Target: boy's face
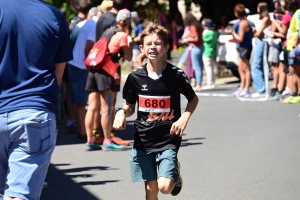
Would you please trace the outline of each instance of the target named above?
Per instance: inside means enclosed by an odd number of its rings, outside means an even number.
[[[140,49],[146,56],[150,61],[155,61],[161,59],[163,56],[163,60],[165,58],[165,54],[168,50],[169,46],[168,44],[165,45],[161,38],[156,34],[152,34],[145,37],[144,36],[144,41],[142,45],[140,45]]]

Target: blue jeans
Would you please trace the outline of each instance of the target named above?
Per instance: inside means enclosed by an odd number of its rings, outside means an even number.
[[[204,47],[202,46],[196,46],[192,48],[191,61],[192,59],[192,65],[195,72],[196,79],[196,83],[200,85],[202,84],[202,79],[203,73],[202,75],[203,65],[202,56],[204,49]]]
[[[252,61],[251,72],[254,86],[257,93],[264,93],[266,88],[265,87],[264,71],[263,68],[267,63],[266,64],[264,56],[265,50],[265,43],[264,41],[260,39],[256,39],[254,53],[253,59]]]
[[[32,109],[26,109],[3,113],[0,113],[0,200],[5,196],[15,197],[28,200],[39,200],[43,185],[43,184],[55,145],[56,137],[56,125],[54,113]]]
[[[178,62],[177,67],[182,68],[187,59],[189,51],[188,53],[188,47],[186,47]]]
[[[177,149],[169,149],[159,152],[149,152],[133,149],[132,149],[130,157],[130,163],[132,182],[143,182],[153,180],[157,180],[157,178],[162,177],[170,179],[175,182],[178,180],[178,176],[176,172],[178,161],[177,157],[178,151]],[[158,173],[157,171],[158,168]]]

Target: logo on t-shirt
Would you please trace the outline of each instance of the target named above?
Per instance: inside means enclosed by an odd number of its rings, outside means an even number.
[[[148,91],[147,86],[147,84],[143,84],[145,85],[142,85],[142,89],[140,90],[144,91]]]

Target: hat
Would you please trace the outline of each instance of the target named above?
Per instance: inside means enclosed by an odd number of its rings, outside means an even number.
[[[210,28],[214,28],[215,26],[215,25],[211,19],[206,19],[204,25],[205,27]]]
[[[126,9],[123,9],[119,11],[116,18],[116,21],[119,22],[122,20],[124,20],[126,24],[130,24],[131,22],[131,15],[130,11]]]
[[[136,11],[132,11],[134,12],[131,12],[131,16],[132,20],[139,20],[138,13]]]
[[[113,6],[113,1],[109,0],[103,0],[101,4],[102,5],[97,6],[98,10],[102,12],[105,12],[110,10]]]
[[[290,55],[291,58],[299,57],[300,55],[300,46],[298,46],[294,49],[295,50],[291,52]]]

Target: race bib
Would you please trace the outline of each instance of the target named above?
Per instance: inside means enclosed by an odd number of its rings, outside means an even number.
[[[171,105],[170,96],[153,96],[139,95],[139,111],[146,112],[157,113],[170,112]]]

